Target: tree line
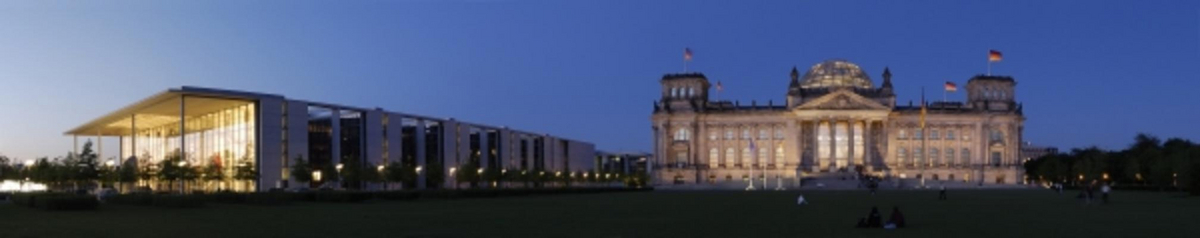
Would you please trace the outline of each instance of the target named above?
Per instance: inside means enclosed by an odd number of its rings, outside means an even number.
[[[1070,152],[1050,154],[1025,162],[1024,166],[1029,180],[1041,183],[1061,183],[1070,186],[1082,186],[1094,183],[1111,183],[1119,186],[1147,188],[1161,190],[1187,190],[1200,195],[1200,145],[1184,139],[1172,138],[1165,141],[1147,134],[1139,134],[1134,139],[1134,143],[1122,150],[1108,151],[1093,147],[1071,150]]]
[[[39,158],[29,163],[23,163],[0,155],[0,180],[24,180],[44,184],[53,190],[59,190],[102,187],[110,187],[119,188],[123,185],[135,184],[140,181],[148,182],[156,181],[164,184],[168,191],[183,191],[190,186],[199,184],[206,185],[227,181],[252,185],[257,176],[253,162],[246,162],[235,165],[230,173],[220,164],[195,165],[186,162],[179,150],[169,153],[160,162],[138,164],[138,159],[130,158],[118,164],[113,158],[103,165],[92,149],[91,141],[84,144],[80,153],[69,153],[65,156],[52,159],[45,157]]]

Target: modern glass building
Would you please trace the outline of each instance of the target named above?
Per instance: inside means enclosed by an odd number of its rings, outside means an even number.
[[[555,172],[590,170],[594,163],[594,144],[513,129],[413,114],[290,99],[277,95],[185,86],[159,93],[79,126],[65,133],[77,137],[119,137],[121,166],[135,166],[139,169],[152,169],[168,160],[177,165],[202,167],[206,173],[221,173],[221,179],[196,184],[194,190],[228,190],[250,192],[278,188],[315,187],[315,182],[301,183],[289,177],[292,165],[299,157],[315,168],[337,167],[339,173],[345,165],[362,166],[359,171],[384,168],[379,166],[398,163],[415,171],[418,179],[404,186],[411,188],[430,188],[453,187],[459,167],[479,168],[478,172],[495,171]],[[165,182],[148,176],[139,179],[138,185],[158,189],[168,186]],[[370,185],[342,183],[338,185],[369,189]]]

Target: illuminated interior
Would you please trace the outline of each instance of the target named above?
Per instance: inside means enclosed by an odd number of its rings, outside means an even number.
[[[200,177],[214,176],[220,178],[183,184],[172,183],[154,178],[140,178],[135,186],[144,187],[157,191],[164,190],[211,191],[253,191],[255,182],[248,180],[238,180],[235,175],[239,167],[257,172],[256,113],[256,103],[250,100],[193,95],[174,92],[166,92],[147,99],[84,125],[66,133],[78,136],[119,136],[122,162],[120,166],[136,166],[140,170],[159,168],[164,159],[178,155],[185,166],[194,169]],[[216,172],[220,175],[209,174]]]

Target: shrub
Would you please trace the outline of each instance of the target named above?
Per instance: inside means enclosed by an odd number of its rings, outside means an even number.
[[[153,197],[152,201],[152,205],[157,207],[178,208],[195,208],[204,206],[204,200],[201,196],[178,195],[159,195]]]
[[[12,200],[13,204],[23,206],[29,207],[33,207],[35,198],[39,194],[33,193],[21,193],[17,194],[12,194]]]
[[[95,210],[99,204],[98,200],[94,197],[87,195],[54,195],[50,196],[39,196],[34,201],[36,207],[46,210]]]

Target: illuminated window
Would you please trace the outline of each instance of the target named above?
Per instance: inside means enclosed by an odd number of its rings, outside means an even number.
[[[724,164],[725,165],[732,165],[736,163],[735,160],[735,152],[734,148],[727,148],[725,153]]]
[[[714,167],[718,166],[720,160],[719,159],[719,150],[716,148],[711,148],[709,152],[709,165],[710,167]]]
[[[903,129],[900,129],[898,133],[898,137],[897,138],[901,140],[907,139],[907,131]]]
[[[716,131],[712,131],[709,136],[709,140],[717,140],[717,133]]]
[[[961,162],[964,166],[966,165],[970,165],[970,154],[969,149],[965,148],[962,148],[961,150],[961,154],[960,158]]]
[[[935,148],[931,148],[929,152],[930,154],[930,164],[926,165],[928,166],[940,166],[941,164],[940,157],[940,153],[939,149]]]
[[[767,147],[759,147],[758,150],[758,157],[757,161],[761,163],[757,166],[764,166],[767,164],[773,164],[773,160],[769,157],[769,151]]]
[[[784,137],[785,137],[782,129],[776,129],[775,132],[775,138],[778,139],[784,139]]]
[[[784,160],[785,162],[785,154],[783,146],[779,145],[776,149],[775,160],[774,159],[776,166],[777,166],[781,167],[785,165]]]
[[[733,130],[726,130],[725,137],[726,140],[732,140],[734,138],[734,134]]]
[[[898,148],[896,154],[896,163],[903,165],[905,165],[909,164],[907,160],[907,150],[904,148]]]
[[[945,149],[945,159],[948,165],[957,165],[958,161],[956,160],[955,159],[955,153],[954,149],[950,148],[946,148],[948,149]]]
[[[752,154],[751,150],[748,148],[743,148],[741,158],[741,162],[738,166],[749,166],[752,164],[751,160]]]
[[[678,130],[677,131],[674,139],[677,141],[685,141],[689,140],[690,136],[690,131],[684,128],[682,128]]]
[[[913,159],[914,165],[922,165],[926,164],[924,153],[924,151],[920,148],[914,148],[913,151]]]
[[[831,134],[829,125],[826,121],[819,124],[817,132],[817,146],[818,158],[824,160],[830,159],[831,154],[830,147]]]

